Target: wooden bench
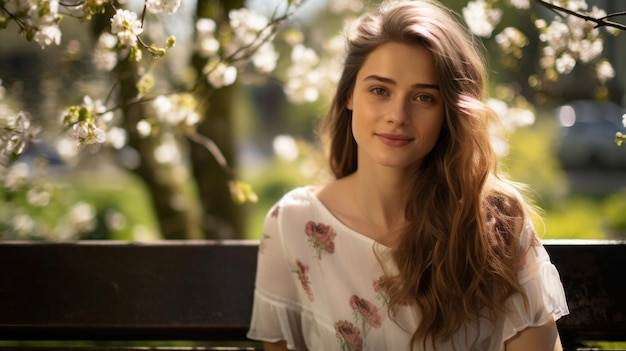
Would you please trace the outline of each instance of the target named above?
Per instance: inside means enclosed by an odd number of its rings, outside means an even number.
[[[48,351],[117,350],[261,350],[260,344],[248,341],[245,336],[250,318],[258,242],[254,241],[164,241],[152,243],[101,242],[62,243],[38,242],[0,242],[0,350],[44,350]],[[560,333],[567,350],[583,349],[584,342],[597,340],[626,341],[626,280],[623,273],[626,269],[626,243],[603,241],[547,241],[546,246],[561,275],[566,290],[571,314],[558,322]],[[63,342],[62,346],[52,346],[37,341]]]

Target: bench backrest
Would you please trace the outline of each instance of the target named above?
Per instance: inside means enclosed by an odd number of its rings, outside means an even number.
[[[255,242],[164,242],[145,244],[108,242],[51,243],[0,243],[0,339],[45,340],[244,340],[250,317],[256,265],[257,247]]]
[[[566,293],[570,314],[558,321],[559,330],[562,339],[570,344],[574,344],[579,340],[626,341],[626,273],[626,242],[612,241],[565,241],[555,240],[544,243],[553,262],[559,271]]]
[[[50,243],[32,242],[0,242],[0,340],[245,340],[251,310],[258,241],[167,241],[144,244],[106,241],[100,242]],[[558,322],[563,342],[571,346],[581,340],[613,340],[626,341],[626,279],[623,273],[626,268],[626,244],[617,242],[547,241],[546,246],[565,286],[571,314]]]

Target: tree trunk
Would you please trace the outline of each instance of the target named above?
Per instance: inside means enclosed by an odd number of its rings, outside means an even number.
[[[201,239],[199,205],[196,199],[189,190],[190,179],[186,177],[180,177],[180,174],[190,174],[189,165],[161,165],[154,158],[154,152],[159,140],[154,137],[142,138],[137,131],[137,122],[148,115],[145,103],[130,103],[137,95],[136,85],[139,78],[138,71],[138,64],[124,59],[117,64],[115,73],[119,79],[119,103],[122,107],[123,118],[122,125],[128,134],[128,145],[136,150],[140,156],[139,166],[132,171],[138,175],[146,186],[158,224],[161,237],[165,239]],[[110,26],[111,13],[107,13],[94,20],[92,30],[96,37]],[[179,167],[185,167],[186,171],[181,172]]]
[[[137,123],[147,114],[145,104],[127,104],[137,96],[136,84],[138,79],[136,64],[125,60],[118,64],[118,72],[122,78],[120,82],[120,97],[124,118],[124,127],[128,133],[128,145],[134,148],[140,155],[140,163],[134,171],[144,182],[151,197],[153,206],[161,234],[164,239],[201,239],[198,205],[195,199],[188,190],[189,180],[179,174],[190,174],[189,170],[180,172],[179,167],[188,168],[188,165],[178,165],[159,164],[154,158],[154,152],[159,140],[154,137],[142,138],[137,131]]]
[[[244,232],[243,208],[232,201],[228,184],[233,175],[219,165],[213,156],[204,146],[191,142],[190,147],[193,173],[202,205],[202,230],[206,238],[232,239],[241,238]],[[204,116],[202,123],[198,127],[198,132],[212,139],[217,145],[228,161],[232,169],[236,164],[233,137],[232,108],[233,98],[236,86],[225,87],[215,90],[210,87],[205,79],[203,80],[194,93],[198,99],[202,102],[199,113]],[[222,18],[227,21],[228,12],[232,9],[244,7],[244,1],[218,0],[198,1],[196,14],[198,18]],[[197,75],[201,76],[206,60],[194,55],[192,59],[192,63]]]

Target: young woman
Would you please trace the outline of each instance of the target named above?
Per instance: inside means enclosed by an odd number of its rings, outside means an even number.
[[[508,350],[560,350],[561,346],[555,321],[569,312],[559,276],[533,229],[529,206],[514,184],[498,173],[496,157],[490,144],[489,125],[497,117],[485,104],[486,70],[473,38],[450,11],[433,0],[384,2],[376,12],[363,16],[348,34],[346,63],[329,113],[322,124],[322,138],[327,144],[333,180],[323,185],[297,188],[285,195],[267,215],[260,248],[253,315],[248,337],[263,341],[266,350]]]

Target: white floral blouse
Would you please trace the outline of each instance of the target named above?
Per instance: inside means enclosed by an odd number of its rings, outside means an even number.
[[[379,284],[383,271],[374,251],[377,246],[373,240],[351,229],[334,217],[312,192],[312,187],[300,187],[286,194],[267,215],[259,248],[259,257],[251,325],[247,336],[251,339],[272,342],[286,340],[289,349],[322,351],[341,350],[408,350],[410,339],[420,320],[419,311],[410,305],[400,307],[393,321],[387,313],[387,296]],[[436,350],[453,350],[453,342],[456,350],[504,351],[504,342],[526,327],[544,325],[551,317],[555,320],[569,313],[559,275],[543,246],[535,246],[528,254],[526,265],[519,274],[519,280],[529,299],[529,310],[519,295],[513,295],[507,302],[509,312],[494,322],[483,320],[459,331],[449,343],[436,345]],[[414,346],[416,351],[431,350],[429,345],[425,350],[420,343]],[[535,235],[532,227],[527,226],[528,239]]]

